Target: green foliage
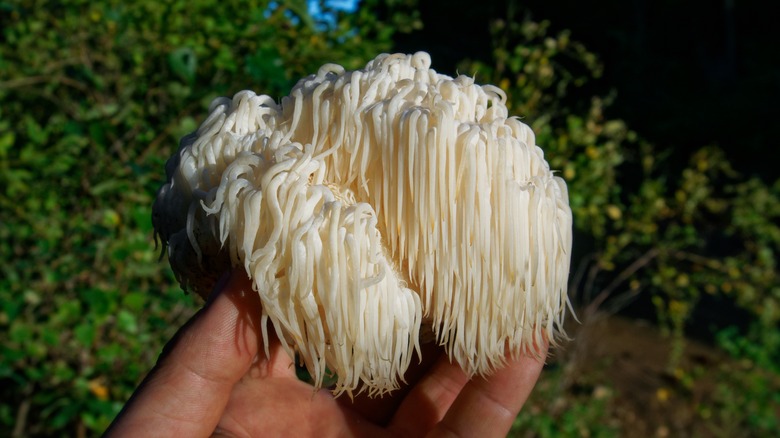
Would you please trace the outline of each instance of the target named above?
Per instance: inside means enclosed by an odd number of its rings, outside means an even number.
[[[617,425],[607,419],[608,406],[613,403],[614,393],[608,386],[595,385],[588,391],[577,395],[567,394],[564,387],[560,383],[566,380],[564,369],[558,368],[546,372],[512,426],[509,436],[516,437],[537,437],[544,438],[567,437],[591,437],[606,438],[619,436]]]
[[[608,225],[622,214],[618,206],[620,202],[620,188],[617,178],[617,167],[625,160],[623,148],[625,143],[635,141],[637,136],[618,120],[605,120],[603,112],[610,99],[595,97],[567,104],[567,97],[591,80],[600,76],[601,67],[595,55],[571,39],[568,31],[550,37],[548,22],[537,23],[529,19],[505,21],[501,20],[493,24],[494,47],[493,58],[488,64],[474,61],[464,62],[458,70],[475,72],[479,81],[494,83],[507,91],[509,108],[533,128],[537,136],[537,143],[545,149],[551,168],[561,171],[570,188],[570,200],[578,228],[602,240],[609,230]]]
[[[592,97],[589,101],[579,97],[588,90],[584,85],[600,76],[602,70],[595,55],[573,40],[567,30],[551,36],[548,23],[510,17],[493,23],[494,50],[491,62],[465,61],[459,71],[476,72],[479,81],[497,83],[507,92],[511,109],[532,125],[553,169],[558,169],[568,184],[580,251],[587,250],[591,253],[573,260],[575,297],[588,316],[598,309],[618,310],[644,289],[651,294],[662,326],[681,339],[685,326],[703,293],[735,302],[770,326],[780,321],[780,279],[776,270],[780,246],[780,179],[770,186],[757,179],[745,179],[732,170],[723,151],[715,147],[702,147],[689,158],[687,167],[672,161],[670,155],[643,141],[620,120],[607,118],[604,112],[612,98]]]
[[[297,79],[315,71],[322,63],[336,61],[354,69],[390,46],[391,29],[368,41],[367,34],[385,25],[370,15],[352,16],[341,14],[333,26],[325,29],[308,16],[305,2],[297,0],[269,2],[240,1],[98,2],[72,1],[0,2],[0,281],[0,430],[31,436],[96,434],[103,431],[159,354],[161,347],[199,304],[183,295],[152,241],[151,204],[164,175],[162,166],[181,136],[195,129],[214,97],[250,88],[278,97],[286,93]]]
[[[710,422],[712,432],[720,436],[733,436],[770,437],[775,435],[780,425],[780,368],[780,328],[768,329],[758,324],[754,324],[747,335],[742,335],[736,328],[731,327],[718,333],[718,344],[735,359],[736,365],[721,365],[718,370],[718,378],[713,400],[707,405],[699,409],[699,414]]]
[[[497,83],[507,92],[511,109],[532,125],[551,165],[567,180],[577,230],[573,282],[570,289],[585,321],[600,311],[617,312],[641,293],[650,294],[660,327],[671,337],[668,369],[684,389],[700,384],[696,373],[677,376],[685,347],[685,333],[703,295],[720,304],[720,312],[737,305],[754,318],[754,328],[746,338],[727,330],[719,336],[721,346],[740,360],[741,366],[719,365],[716,388],[712,396],[697,405],[702,422],[711,422],[708,432],[720,436],[771,436],[778,426],[778,346],[777,325],[780,320],[780,279],[777,267],[780,250],[780,179],[771,184],[754,178],[744,178],[731,168],[727,155],[715,146],[703,146],[686,160],[647,143],[621,121],[604,116],[611,98],[591,97],[589,106],[582,106],[588,82],[599,78],[601,71],[596,56],[571,39],[567,30],[551,36],[548,23],[511,19],[493,23],[494,52],[490,62],[463,61],[459,71],[475,72],[479,81]],[[602,423],[607,405],[591,397],[581,401],[576,394],[546,393],[536,390],[547,405],[567,404],[563,414],[541,409],[522,412],[514,429],[518,436],[608,436],[616,430],[593,428]],[[570,419],[565,413],[576,412]]]

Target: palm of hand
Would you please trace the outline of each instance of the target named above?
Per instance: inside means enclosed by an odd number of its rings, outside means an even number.
[[[345,395],[335,399],[328,390],[315,391],[311,385],[297,379],[293,363],[276,339],[269,339],[270,357],[266,358],[259,340],[258,298],[244,276],[234,275],[225,288],[215,294],[203,310],[187,324],[167,346],[157,365],[118,416],[106,435],[203,436],[211,435],[244,437],[263,436],[415,436],[453,434],[464,436],[504,436],[537,380],[543,364],[541,360],[529,357],[512,360],[488,379],[478,377],[471,380],[433,344],[423,346],[424,362],[413,366],[405,376],[408,385],[388,396],[371,398],[361,395],[352,400]]]

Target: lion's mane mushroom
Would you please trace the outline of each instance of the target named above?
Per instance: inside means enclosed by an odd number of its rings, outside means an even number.
[[[492,85],[481,86],[465,75],[454,78],[435,73],[425,52],[412,55],[380,55],[361,70],[347,71],[335,64],[324,65],[317,74],[301,79],[279,105],[272,98],[247,91],[212,102],[209,116],[196,132],[182,139],[180,150],[166,163],[167,182],[160,190],[152,212],[156,232],[168,246],[169,261],[183,287],[207,295],[222,272],[243,265],[261,299],[264,338],[270,322],[290,356],[298,354],[316,382],[321,383],[327,367],[337,374],[336,393],[365,389],[374,394],[395,389],[419,346],[421,325],[428,326],[447,353],[469,373],[487,373],[502,365],[507,355],[534,354],[543,340],[556,341],[566,309],[572,221],[565,182],[552,174],[530,128],[508,115],[505,92]]]

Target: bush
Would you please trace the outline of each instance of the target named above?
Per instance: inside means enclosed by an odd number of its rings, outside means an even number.
[[[335,59],[353,69],[379,52],[388,50],[391,30],[368,14],[351,16],[335,13],[335,23],[318,23],[306,13],[306,2],[186,1],[95,2],[72,1],[0,2],[0,257],[0,428],[18,435],[92,434],[103,431],[159,354],[162,345],[199,305],[184,297],[154,243],[150,220],[153,197],[163,178],[163,162],[175,149],[180,137],[194,129],[213,98],[250,87],[279,98],[296,79]],[[383,29],[383,36],[368,33]]]
[[[652,297],[661,326],[681,336],[703,293],[738,305],[770,327],[780,321],[780,278],[776,269],[780,245],[780,179],[769,185],[757,179],[745,179],[730,168],[728,157],[717,147],[702,145],[689,157],[681,157],[646,143],[621,120],[604,117],[612,97],[581,98],[587,91],[586,85],[599,77],[602,69],[595,55],[573,40],[567,30],[551,36],[548,22],[536,22],[528,18],[493,22],[494,48],[490,62],[465,60],[458,70],[477,73],[479,81],[500,84],[507,92],[513,112],[529,122],[537,134],[537,143],[543,146],[552,169],[559,169],[569,187],[577,234],[573,262],[574,274],[570,291],[587,316],[597,310],[619,311],[643,289]]]
[[[735,327],[730,327],[719,332],[717,336],[718,343],[737,363],[730,366],[723,364],[718,368],[718,382],[712,399],[708,405],[699,409],[699,414],[711,423],[711,431],[722,436],[773,436],[780,427],[780,361],[780,328],[768,329],[756,323],[751,328],[747,334],[743,334]]]
[[[493,50],[490,61],[464,60],[458,70],[475,74],[478,81],[495,83],[506,89],[513,112],[530,123],[553,169],[559,169],[568,183],[576,230],[572,280],[569,291],[585,324],[598,314],[619,312],[643,294],[656,310],[647,313],[670,338],[671,352],[666,370],[682,387],[695,384],[679,380],[687,330],[703,327],[711,340],[723,325],[744,322],[737,315],[747,315],[754,327],[746,334],[732,328],[718,335],[719,345],[743,363],[739,367],[728,361],[718,366],[717,391],[697,408],[708,432],[725,436],[770,436],[777,426],[778,409],[776,356],[780,301],[780,279],[777,268],[780,251],[780,179],[768,184],[756,178],[746,178],[734,171],[724,150],[702,144],[689,158],[649,144],[622,121],[604,116],[613,96],[587,98],[588,84],[599,79],[602,69],[595,55],[572,39],[568,30],[551,35],[548,22],[537,22],[528,17],[497,21],[492,24]],[[519,436],[607,436],[615,433],[614,422],[599,428],[614,412],[607,412],[603,400],[583,399],[570,388],[590,376],[564,374],[550,378],[559,384],[551,390],[542,384],[512,430]],[[567,406],[563,413],[554,409],[560,404]]]

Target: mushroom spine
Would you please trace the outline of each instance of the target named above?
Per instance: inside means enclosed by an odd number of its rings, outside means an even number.
[[[272,326],[290,356],[297,353],[316,381],[321,383],[328,368],[337,374],[336,393],[364,390],[379,394],[395,389],[419,348],[421,327],[430,327],[435,338],[468,374],[485,374],[502,365],[507,355],[533,354],[545,339],[555,343],[568,305],[567,287],[572,239],[572,219],[565,182],[551,172],[530,128],[508,113],[505,93],[493,85],[479,85],[466,75],[453,78],[433,71],[429,54],[382,54],[355,72],[331,63],[298,82],[281,102],[247,91],[214,100],[200,129],[185,138],[166,165],[167,182],[161,187],[152,212],[156,234],[167,244],[170,263],[183,287],[206,295],[223,271],[242,265],[251,279],[262,303],[263,337]]]

